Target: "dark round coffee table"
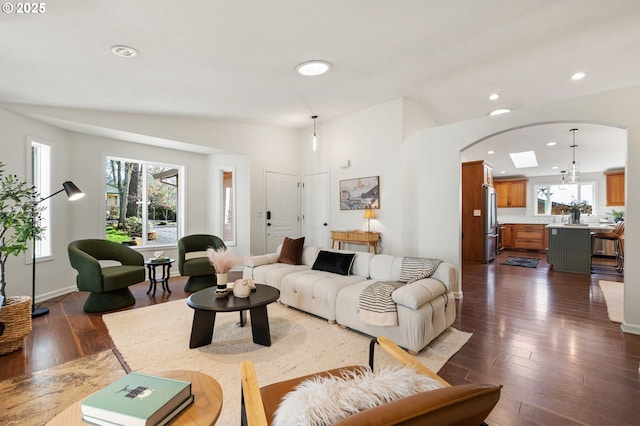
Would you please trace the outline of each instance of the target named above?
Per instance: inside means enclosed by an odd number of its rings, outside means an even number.
[[[266,346],[271,346],[270,330],[267,313],[267,305],[277,300],[280,295],[279,290],[268,285],[256,284],[256,291],[251,293],[248,298],[237,298],[231,293],[226,297],[217,299],[215,293],[216,287],[210,287],[194,293],[187,299],[187,303],[194,311],[189,348],[195,348],[210,344],[212,340],[216,314],[220,312],[240,312],[240,326],[244,326],[246,310],[250,311],[251,326],[254,343]]]

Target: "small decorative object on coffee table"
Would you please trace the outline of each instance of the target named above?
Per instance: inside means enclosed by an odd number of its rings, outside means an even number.
[[[225,298],[228,294],[227,286],[228,280],[227,274],[233,267],[242,263],[244,259],[232,255],[232,253],[224,247],[217,249],[211,248],[207,249],[207,254],[212,265],[216,272],[217,287],[215,293],[216,298]]]
[[[255,286],[251,278],[242,278],[244,279],[239,279],[234,282],[233,289],[233,295],[238,298],[247,298],[256,287]]]

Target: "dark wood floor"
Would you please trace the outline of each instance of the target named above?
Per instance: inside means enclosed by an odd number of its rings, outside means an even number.
[[[609,322],[603,295],[598,285],[598,280],[623,281],[617,273],[590,275],[557,272],[550,270],[543,254],[514,252],[504,253],[489,265],[465,262],[462,273],[464,297],[459,302],[459,311],[454,327],[475,333],[469,342],[439,373],[452,383],[475,382],[500,383],[504,385],[501,400],[489,418],[493,425],[571,425],[576,424],[607,425],[640,424],[640,385],[638,371],[640,360],[640,336],[621,333],[619,324]],[[508,255],[541,258],[537,269],[501,265]]]
[[[601,425],[640,424],[640,385],[638,368],[640,363],[640,336],[621,333],[619,325],[608,320],[604,299],[598,285],[598,280],[622,281],[622,276],[615,274],[584,275],[554,272],[544,260],[544,255],[531,252],[501,253],[497,260],[488,265],[468,262],[462,267],[463,298],[457,302],[458,312],[454,327],[475,333],[470,341],[445,366],[439,373],[452,384],[471,382],[503,383],[502,399],[489,418],[492,425],[558,425],[581,424]],[[39,370],[114,347],[100,315],[84,313],[81,309],[87,294],[73,293],[49,305],[50,315],[34,319],[33,328],[22,350],[0,357],[0,380]],[[170,284],[173,292],[170,296],[158,292],[155,298],[146,295],[147,286],[143,283],[132,287],[137,302],[135,308],[186,297],[183,278],[172,278]],[[541,258],[538,269],[501,265],[507,255]]]

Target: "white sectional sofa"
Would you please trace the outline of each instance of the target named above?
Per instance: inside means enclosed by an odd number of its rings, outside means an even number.
[[[397,306],[398,326],[374,326],[361,321],[358,314],[360,293],[369,285],[376,281],[399,280],[403,258],[389,255],[321,249],[336,253],[356,253],[350,275],[346,275],[311,269],[321,248],[306,245],[303,251],[301,265],[292,265],[277,262],[281,246],[276,253],[251,257],[245,261],[244,278],[250,277],[257,283],[270,285],[280,290],[280,302],[287,305],[372,336],[386,336],[411,353],[417,353],[453,323],[456,314],[454,297],[451,291],[457,279],[457,272],[452,264],[443,261],[432,276],[402,286],[393,292],[392,297]]]

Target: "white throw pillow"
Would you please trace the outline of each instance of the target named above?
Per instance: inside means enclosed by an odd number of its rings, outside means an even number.
[[[284,397],[274,415],[273,426],[311,426],[330,425],[340,420],[364,410],[378,406],[394,400],[426,391],[442,388],[442,383],[425,375],[420,374],[409,368],[387,367],[373,373],[367,368],[363,367],[359,372],[355,373],[346,370],[342,373],[342,377],[315,377],[304,381]]]

